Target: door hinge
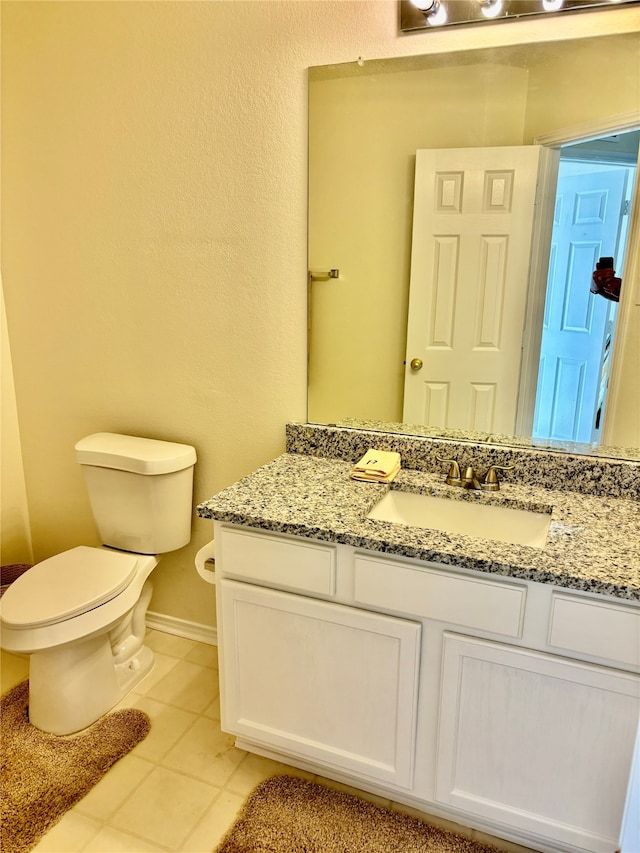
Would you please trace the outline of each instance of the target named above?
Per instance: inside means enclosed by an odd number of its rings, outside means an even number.
[[[624,216],[628,216],[630,212],[630,206],[631,208],[630,200],[625,200],[622,207],[621,215]]]

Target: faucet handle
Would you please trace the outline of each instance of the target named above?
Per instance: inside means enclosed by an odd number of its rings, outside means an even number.
[[[442,462],[449,463],[450,467],[445,482],[449,485],[461,485],[461,474],[458,462],[456,460],[436,457],[438,461]]]
[[[510,470],[514,468],[514,465],[503,466],[499,465],[491,465],[487,470],[481,482],[481,487],[483,490],[496,491],[500,489],[500,482],[497,475],[496,470]]]

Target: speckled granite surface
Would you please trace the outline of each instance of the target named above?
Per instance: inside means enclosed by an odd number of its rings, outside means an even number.
[[[403,469],[390,487],[438,495],[448,499],[501,503],[509,506],[551,512],[551,524],[545,549],[511,545],[366,519],[366,514],[389,489],[388,485],[354,481],[348,477],[356,456],[349,460],[288,452],[198,506],[198,515],[272,531],[354,546],[393,555],[404,556],[473,570],[526,579],[640,602],[640,505],[633,499],[587,495],[507,482],[498,493],[469,492],[444,485],[441,474]],[[375,446],[365,439],[366,447]]]
[[[525,448],[551,451],[576,455],[601,457],[617,460],[631,460],[640,461],[640,447],[616,447],[543,439],[536,439],[524,436],[516,436],[494,433],[471,433],[461,430],[455,430],[400,423],[390,423],[352,418],[346,418],[331,426],[403,435],[449,439],[459,441],[497,445],[505,445]],[[325,427],[324,423],[313,426]]]
[[[483,472],[490,465],[514,465],[513,470],[500,473],[500,477],[507,483],[527,484],[547,489],[575,491],[585,495],[597,495],[613,497],[625,496],[640,501],[640,460],[616,459],[522,447],[437,437],[421,437],[367,430],[293,423],[286,426],[286,449],[291,452],[356,462],[371,446],[381,450],[395,450],[401,454],[403,468],[431,472],[445,472],[448,467],[437,458],[455,458],[461,466],[471,465]]]

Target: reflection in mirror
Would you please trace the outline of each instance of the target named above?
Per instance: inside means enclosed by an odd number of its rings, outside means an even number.
[[[637,33],[601,37],[319,68],[310,70],[310,180],[309,269],[339,269],[339,279],[309,280],[309,422],[394,425],[403,432],[496,435],[555,447],[580,442],[590,452],[601,443],[633,449],[600,448],[599,453],[624,456],[640,446],[640,416],[637,367],[640,354],[640,291],[632,269],[637,249],[633,192],[640,122],[640,47]],[[595,267],[603,256],[614,257],[615,278],[622,281],[619,303],[592,290]],[[479,174],[477,197],[485,207],[480,219],[454,226],[452,212]],[[526,181],[532,187],[519,209],[516,202]],[[607,75],[596,73],[605,54],[608,58]],[[497,155],[508,152],[517,158],[507,163]]]

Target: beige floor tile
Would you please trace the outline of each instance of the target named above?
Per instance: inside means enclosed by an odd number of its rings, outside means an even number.
[[[159,762],[194,723],[198,720],[198,715],[157,701],[144,696],[137,699],[135,707],[148,715],[151,722],[151,729],[147,736],[135,747],[134,752],[137,757],[146,759],[150,761]]]
[[[204,716],[210,719],[220,721],[220,696],[218,695],[205,709],[203,712]]]
[[[190,651],[185,657],[185,660],[207,667],[218,669],[218,650],[217,646],[208,645],[203,643],[198,643],[195,648]]]
[[[28,678],[29,670],[29,656],[18,655],[2,651],[0,662],[0,691],[3,695],[12,687]]]
[[[217,722],[200,717],[197,721],[180,739],[161,761],[162,765],[222,788],[247,753],[234,747],[235,738],[222,732]]]
[[[143,760],[132,754],[125,756],[115,763],[105,775],[75,806],[74,811],[101,820],[106,821],[123,803],[132,792],[137,789],[145,777],[153,770],[154,766],[151,762]]]
[[[162,853],[166,848],[159,847],[141,839],[132,836],[109,827],[103,827],[98,833],[82,850],[91,853]]]
[[[179,850],[191,853],[210,853],[223,837],[233,824],[246,798],[227,791],[223,791],[217,799],[193,832],[189,836]]]
[[[177,658],[154,652],[154,664],[152,669],[147,675],[135,688],[132,692],[138,695],[145,695],[151,690],[179,664],[179,660]]]
[[[145,639],[145,643],[155,652],[182,659],[199,645],[196,641],[150,629],[146,634]]]
[[[147,697],[196,713],[202,713],[215,697],[218,685],[217,677],[212,669],[184,661],[178,661],[172,669],[150,689],[144,693]]]
[[[109,821],[110,826],[132,835],[141,837],[152,843],[172,849],[178,848],[193,830],[208,810],[219,793],[220,789],[162,767],[156,767]]]
[[[273,776],[285,774],[305,779],[310,781],[314,779],[314,774],[287,765],[264,757],[248,753],[226,784],[224,789],[241,795],[246,796],[261,782]]]
[[[50,829],[33,849],[34,853],[77,853],[94,837],[101,828],[101,824],[92,818],[79,814],[74,811],[68,811],[59,822]]]

